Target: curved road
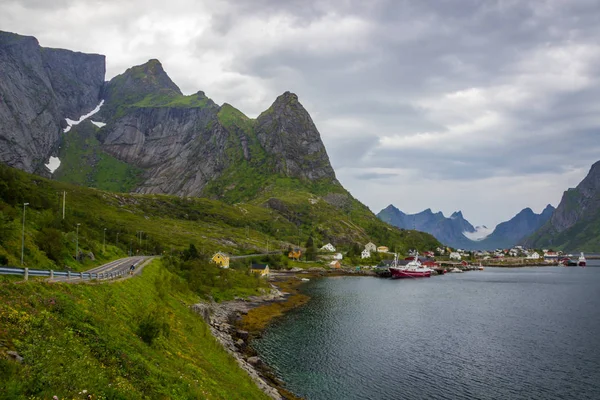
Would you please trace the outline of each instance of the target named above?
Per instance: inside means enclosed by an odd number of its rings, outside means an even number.
[[[128,257],[112,261],[84,272],[84,279],[88,273],[100,275],[100,279],[107,279],[119,277],[127,277],[130,269],[131,264],[135,266],[134,274],[137,274],[141,270],[140,266],[150,259],[154,258],[154,256],[136,256],[132,257]],[[67,282],[79,281],[81,280],[79,272],[73,272],[70,281],[67,277],[61,276],[57,276],[52,280],[55,282]]]

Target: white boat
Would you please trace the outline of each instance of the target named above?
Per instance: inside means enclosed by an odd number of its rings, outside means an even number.
[[[586,265],[586,260],[582,251],[578,260],[578,266],[585,267]]]
[[[456,267],[451,270],[450,271],[450,272],[455,273],[463,273],[464,271]]]
[[[301,281],[306,281],[304,282],[311,280],[307,278],[301,278]]]
[[[418,258],[418,253],[416,253],[413,260],[409,262],[406,266],[398,266],[398,257],[396,253],[393,266],[389,268],[392,278],[411,278],[426,277],[430,277],[433,271],[431,268],[423,267]]]

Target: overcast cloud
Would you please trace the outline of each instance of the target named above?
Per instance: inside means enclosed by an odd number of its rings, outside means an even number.
[[[557,205],[564,190],[577,184],[600,157],[600,3],[593,1],[446,0],[432,1],[359,0],[319,1],[240,0],[222,1],[175,0],[100,0],[92,1],[0,0],[0,29],[37,37],[42,45],[107,55],[107,79],[151,58],[159,58],[168,73],[187,95],[202,90],[217,103],[229,102],[253,118],[270,105],[284,90],[294,91],[311,114],[320,131],[339,180],[352,194],[376,212],[391,203],[410,214],[428,208],[448,214],[459,209],[472,224],[492,227],[528,206],[538,213],[549,203]]]

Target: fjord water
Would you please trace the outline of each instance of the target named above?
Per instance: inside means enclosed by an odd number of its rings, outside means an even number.
[[[261,356],[285,382],[288,390],[308,399],[600,399],[600,267],[551,267],[509,269],[495,268],[423,279],[394,280],[365,277],[340,277],[312,280],[302,290],[313,298],[307,305],[290,313],[274,324],[253,344]]]

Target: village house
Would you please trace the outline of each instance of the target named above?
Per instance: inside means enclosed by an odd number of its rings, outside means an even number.
[[[450,260],[461,260],[462,257],[461,256],[458,252],[451,252],[449,255]]]
[[[343,259],[343,255],[340,253],[336,253],[333,257],[334,260],[341,260]]]
[[[339,261],[338,260],[334,260],[329,263],[329,266],[330,268],[339,269],[341,268],[341,265]]]
[[[385,252],[389,252],[389,248],[386,246],[381,246],[377,247],[377,252],[383,253]]]
[[[299,260],[302,254],[302,253],[301,249],[296,249],[298,248],[291,250],[288,254],[288,258]]]
[[[320,248],[320,250],[324,251],[335,252],[336,250],[336,248],[330,243],[328,243]]]
[[[361,254],[361,258],[364,259],[369,258],[371,257],[370,252],[368,249],[364,249]]]
[[[516,248],[511,248],[513,249],[510,249],[508,253],[510,257],[511,256],[514,257],[518,256],[519,252]]]
[[[211,259],[211,263],[212,262],[223,268],[229,268],[229,264],[230,258],[226,254],[219,251],[219,252],[215,253]]]
[[[252,273],[256,273],[262,277],[266,277],[269,275],[270,271],[268,264],[251,264],[251,268],[250,269]]]
[[[540,254],[538,252],[534,252],[527,255],[527,259],[539,260],[540,258]]]
[[[376,245],[374,243],[370,242],[365,245],[365,250],[369,251],[370,252],[375,252],[377,249]]]

